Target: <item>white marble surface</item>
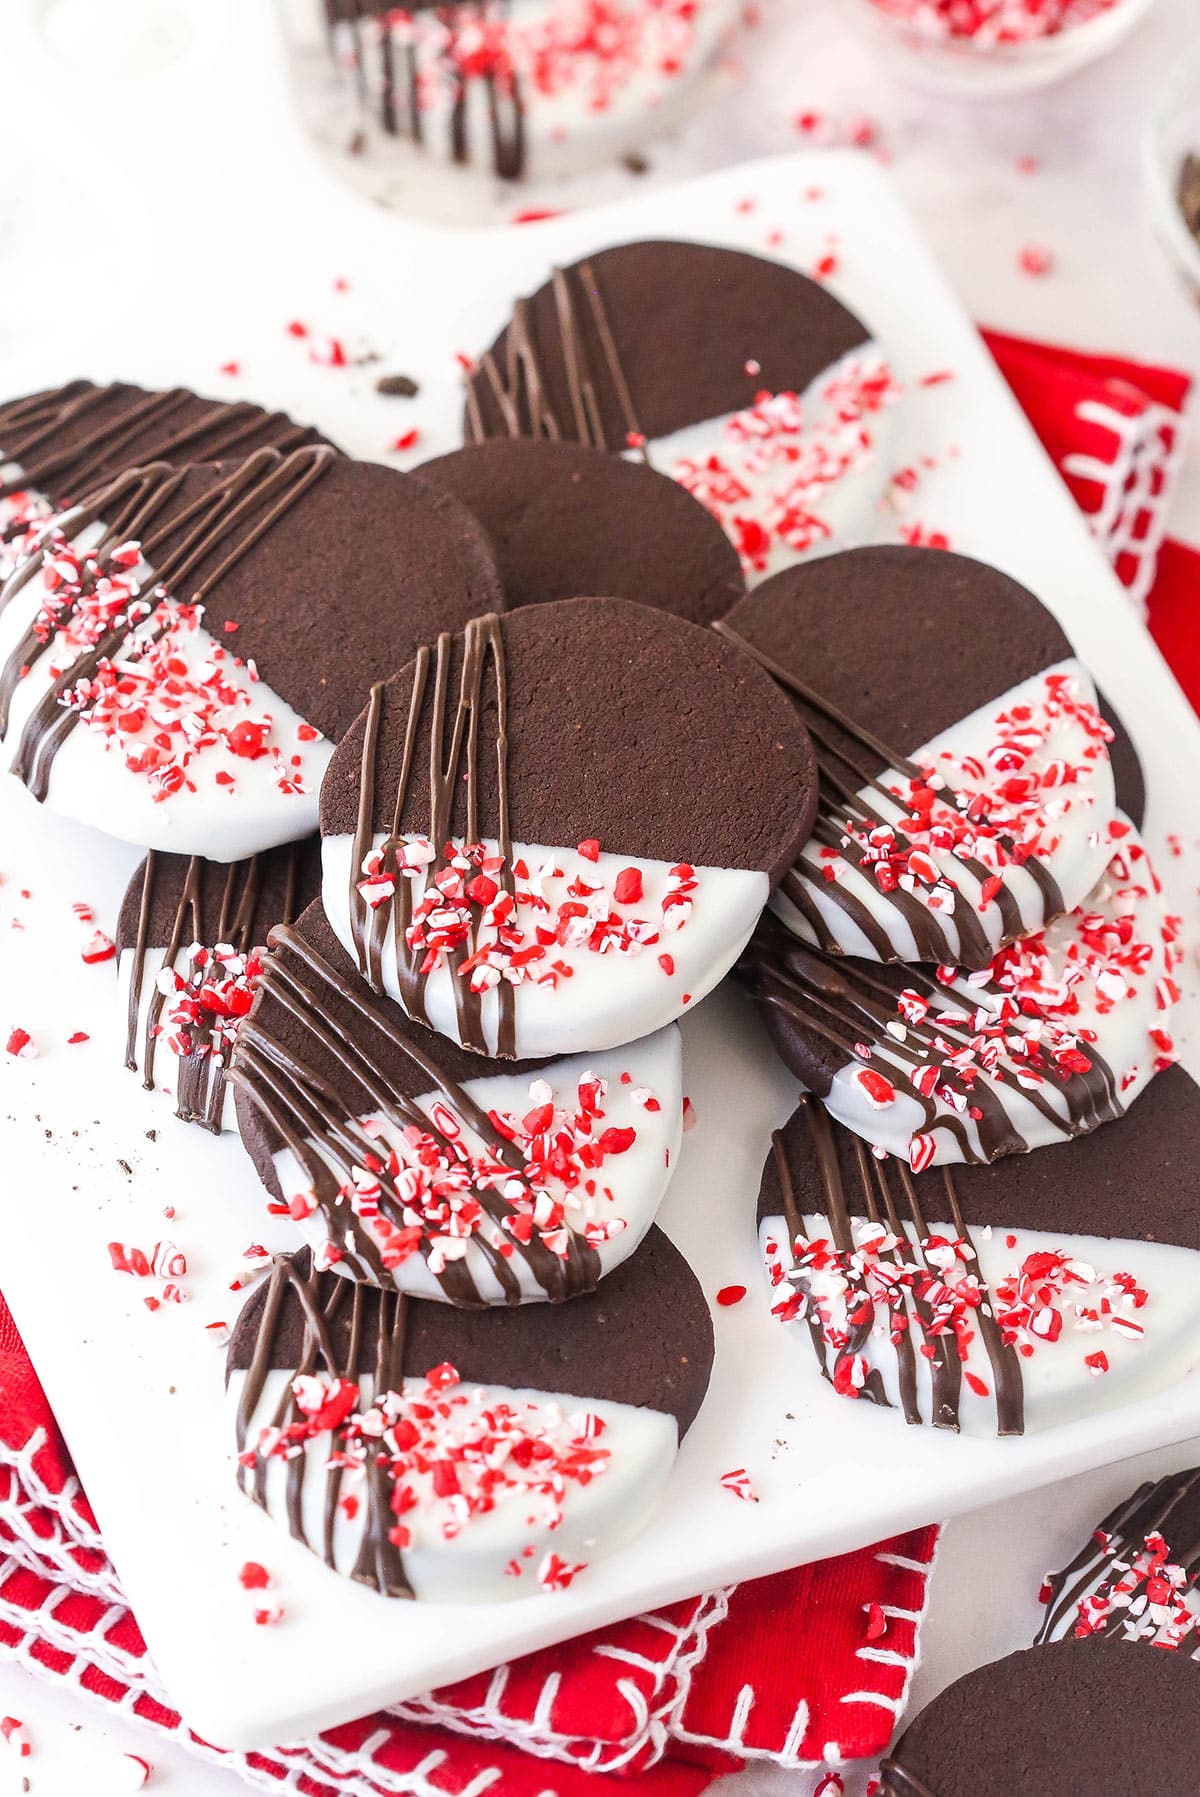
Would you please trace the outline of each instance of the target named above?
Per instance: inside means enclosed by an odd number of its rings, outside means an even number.
[[[973,314],[1003,329],[1200,368],[1200,321],[1153,239],[1137,159],[1138,132],[1157,93],[1196,38],[1194,0],[1157,0],[1145,24],[1110,61],[1046,92],[1022,99],[967,103],[932,98],[900,83],[885,58],[859,35],[842,0],[765,0],[763,26],[745,41],[742,76],[723,82],[708,111],[670,141],[648,147],[651,173],[635,177],[620,169],[531,193],[457,187],[447,201],[462,218],[503,220],[520,206],[572,206],[807,141],[792,123],[801,112],[817,111],[828,124],[818,141],[837,139],[860,117],[876,121],[899,188]],[[0,344],[10,351],[26,330],[119,306],[121,282],[145,265],[144,242],[154,225],[117,192],[101,221],[86,170],[46,154],[45,130],[55,130],[53,92],[36,95],[44,131],[29,130],[30,109],[0,103],[0,145],[7,177],[0,195]],[[1112,1500],[1146,1474],[1196,1458],[1198,1442],[960,1519],[945,1532],[913,1704],[921,1703],[963,1670],[1027,1640],[1036,1622],[1036,1590],[1042,1573],[1073,1546]],[[20,1763],[0,1749],[0,1797],[19,1792],[27,1776],[33,1797],[104,1796],[131,1788],[124,1753],[141,1751],[155,1762],[152,1789],[214,1797],[243,1788],[232,1774],[200,1764],[123,1721],[110,1724],[86,1698],[37,1684],[17,1668],[0,1665],[0,1713],[24,1717],[34,1738],[34,1756]],[[137,32],[146,15],[137,0],[72,0],[73,30],[93,29],[98,18]],[[1200,543],[1200,449],[1186,459],[1172,523],[1178,535]],[[746,1773],[726,1787],[738,1797],[803,1789],[808,1781],[768,1769]],[[1037,242],[1054,252],[1054,271],[1036,280],[1017,268],[1022,245]],[[107,74],[115,98],[123,60],[109,56]],[[1017,172],[1023,157],[1037,157],[1037,173]],[[98,252],[101,272],[85,272]]]

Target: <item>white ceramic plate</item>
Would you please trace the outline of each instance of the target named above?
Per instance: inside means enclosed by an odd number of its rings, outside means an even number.
[[[42,814],[13,781],[0,788],[0,1026],[29,1028],[42,1050],[34,1062],[0,1056],[2,1285],[54,1405],[166,1688],[200,1733],[232,1747],[282,1742],[656,1603],[835,1552],[1200,1430],[1200,1372],[1149,1403],[1013,1442],[946,1438],[834,1398],[765,1312],[752,1220],[768,1132],[790,1111],[795,1090],[738,994],[718,992],[685,1025],[686,1085],[698,1113],[661,1219],[710,1293],[740,1281],[752,1297],[717,1314],[717,1357],[708,1403],[684,1446],[661,1518],[635,1545],[581,1577],[568,1593],[475,1610],[388,1603],[331,1575],[236,1493],[221,1399],[223,1357],[202,1326],[237,1312],[228,1284],[248,1243],[291,1244],[264,1214],[262,1190],[237,1144],[180,1125],[119,1066],[112,967],[83,968],[71,901],[88,900],[111,929],[134,854]],[[291,126],[265,38],[223,64],[222,110],[208,118],[207,153],[218,160],[204,200],[167,202],[202,120],[149,95],[153,156],[129,216],[153,219],[153,242],[110,280],[92,283],[76,330],[64,332],[62,302],[0,345],[0,393],[14,393],[82,372],[249,394],[313,418],[348,449],[373,456],[415,424],[430,455],[455,442],[459,404],[456,353],[486,344],[516,294],[539,283],[550,264],[621,239],[665,233],[767,249],[809,268],[836,237],[837,288],[889,347],[904,380],[949,368],[955,379],[917,391],[898,431],[897,462],[935,455],[910,515],[1029,583],[1056,611],[1139,741],[1152,798],[1147,837],[1194,942],[1196,868],[1166,852],[1165,833],[1200,837],[1193,774],[1200,761],[1198,724],[1092,544],[1084,525],[877,167],[856,155],[797,156],[725,172],[666,195],[514,231],[434,234],[347,198],[330,185]],[[190,1303],[146,1312],[139,1283],[108,1271],[107,1241],[151,1243],[168,1235],[188,1253]],[[378,350],[382,363],[352,371],[316,367],[284,326],[293,317]],[[286,1621],[258,1629],[236,1573],[248,1557],[271,1567]],[[124,147],[95,138],[97,191],[122,192]],[[412,404],[373,396],[379,371],[415,372],[423,392]],[[740,1504],[718,1481],[732,1468],[748,1468],[761,1502]],[[1189,962],[1179,1036],[1196,1015],[1195,966]],[[258,95],[255,109],[238,100],[239,79]]]

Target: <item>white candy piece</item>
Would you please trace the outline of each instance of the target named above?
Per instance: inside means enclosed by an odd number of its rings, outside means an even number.
[[[594,951],[587,946],[588,921],[577,920],[578,941],[550,947],[546,959],[571,968],[555,982],[525,979],[515,986],[514,1008],[517,1057],[524,1058],[598,1052],[654,1033],[697,1004],[728,972],[748,940],[769,896],[768,875],[757,870],[697,867],[689,904],[673,904],[672,863],[605,853],[592,860],[572,849],[517,842],[513,846],[514,863],[524,861],[550,910],[542,914],[520,907],[518,920],[533,942],[537,923],[551,925],[574,880],[603,889],[596,901],[605,916],[613,908],[625,921],[644,920],[647,940],[629,950]],[[355,951],[350,913],[353,837],[331,834],[322,843],[324,909],[334,932],[353,959]],[[455,998],[455,978],[445,957],[424,982],[424,1021],[452,1040],[461,1041]],[[382,957],[381,982],[387,995],[404,1004],[390,917]],[[499,1007],[495,987],[481,994],[482,1027],[489,1054],[496,1053]],[[642,898],[626,905],[612,902],[618,876],[633,865],[642,873]],[[411,877],[414,909],[427,889],[424,866]],[[483,844],[491,855],[500,852],[494,839]],[[666,971],[659,957],[669,955],[672,971]],[[373,839],[377,849],[388,839],[381,833]]]
[[[412,1542],[403,1552],[404,1573],[418,1600],[487,1604],[554,1590],[554,1577],[545,1560],[551,1553],[569,1567],[585,1567],[625,1544],[644,1528],[657,1507],[676,1456],[679,1430],[672,1415],[601,1399],[496,1386],[470,1387],[468,1418],[499,1403],[534,1412],[531,1422],[563,1442],[589,1434],[589,1416],[604,1426],[587,1444],[609,1451],[602,1469],[586,1485],[567,1479],[560,1509],[518,1479],[499,1488],[493,1510],[465,1519],[453,1496],[438,1497],[428,1477],[408,1479],[420,1501],[402,1517]],[[307,1544],[322,1553],[332,1436],[328,1431],[305,1444],[300,1521]],[[365,1477],[349,1471],[338,1486],[339,1497],[357,1497],[353,1517],[339,1504],[331,1531],[334,1569],[349,1577],[361,1546],[368,1513]],[[280,1368],[269,1372],[246,1434],[247,1449],[254,1447],[287,1398],[293,1375]],[[288,1528],[287,1488],[292,1460],[272,1455],[267,1461],[266,1508],[282,1527]],[[239,1407],[246,1374],[234,1371],[226,1393],[231,1429]],[[370,1375],[359,1379],[359,1413],[369,1418],[375,1394]],[[405,1396],[419,1396],[425,1389],[423,1379],[405,1379]]]
[[[1025,831],[1052,846],[1038,858],[1060,892],[1065,910],[1079,905],[1104,872],[1111,850],[1108,832],[1116,807],[1112,769],[1107,753],[1090,761],[1083,754],[1091,738],[1079,718],[1050,716],[1046,703],[1049,682],[1065,678],[1075,701],[1095,708],[1097,692],[1084,666],[1072,657],[1031,677],[968,716],[913,753],[908,759],[934,769],[958,795],[988,794],[1014,772],[1043,786],[1042,798]],[[942,877],[938,883],[916,877],[905,882],[904,898],[925,908],[945,942],[932,958],[921,950],[899,904],[880,885],[873,872],[843,856],[831,860],[814,838],[801,853],[798,865],[809,873],[804,890],[838,952],[870,960],[881,959],[876,945],[835,894],[864,909],[889,940],[892,960],[956,962],[961,949],[957,917],[966,906],[995,951],[1007,937],[998,896],[981,905],[982,880],[997,874],[1019,910],[1022,935],[1044,927],[1045,903],[1042,889],[1026,866],[987,867],[979,877],[949,852],[927,847],[920,837],[916,844]],[[996,719],[1022,705],[1034,710],[1030,750],[1017,770],[997,766],[993,752],[1002,734]],[[785,883],[771,899],[771,908],[797,937],[817,947],[824,944],[788,894]],[[857,797],[891,824],[907,815],[904,805],[872,787],[861,789]],[[895,769],[879,775],[881,785],[907,791],[908,779]],[[1079,775],[1068,784],[1054,783],[1054,768],[1065,765]],[[824,805],[821,812],[839,826],[845,821]],[[833,868],[834,882],[827,880],[824,869]]]
[[[1200,1315],[1194,1299],[1200,1259],[1193,1251],[1165,1244],[1006,1229],[998,1225],[988,1230],[973,1227],[968,1234],[977,1258],[963,1261],[949,1255],[930,1264],[950,1282],[975,1275],[986,1285],[991,1312],[998,1316],[1008,1308],[999,1294],[1030,1256],[1047,1252],[1069,1255],[1071,1278],[1053,1281],[1058,1296],[1017,1331],[1017,1342],[1032,1345],[1032,1354],[1015,1356],[1024,1400],[1024,1432],[1031,1433],[1106,1409],[1142,1401],[1176,1381],[1200,1360]],[[839,1272],[804,1268],[793,1278],[794,1261],[783,1216],[763,1217],[758,1230],[769,1277],[770,1306],[775,1307],[794,1289],[811,1295],[810,1301],[835,1332],[846,1327],[847,1284]],[[976,1310],[964,1312],[971,1337],[966,1359],[960,1358],[952,1329],[942,1339],[948,1357],[960,1364],[963,1376],[956,1407],[962,1432],[993,1437],[997,1432],[997,1382]],[[871,1328],[844,1378],[857,1389],[871,1373],[878,1376],[889,1404],[902,1416],[899,1360],[890,1336],[891,1314],[885,1302],[875,1301]],[[919,1350],[927,1338],[914,1316],[911,1295],[907,1303],[920,1420],[932,1421],[933,1362]],[[800,1355],[815,1372],[814,1337],[806,1316],[780,1324],[795,1339]],[[804,1239],[812,1244],[833,1240],[828,1218],[811,1213],[803,1218]],[[928,1236],[954,1243],[954,1226],[926,1218]],[[857,1220],[852,1224],[856,1246],[867,1242],[877,1226]],[[822,1348],[831,1380],[837,1353],[826,1343]],[[1129,1295],[1115,1276],[1124,1274],[1145,1300]],[[916,1230],[905,1222],[909,1242],[916,1244]]]
[[[603,1277],[634,1252],[652,1224],[675,1168],[682,1134],[682,1066],[680,1031],[670,1026],[647,1039],[607,1053],[564,1060],[546,1067],[532,1083],[528,1075],[498,1073],[464,1082],[463,1090],[483,1110],[522,1117],[538,1104],[549,1102],[570,1113],[577,1108],[579,1082],[591,1073],[605,1082],[604,1117],[595,1130],[634,1128],[633,1144],[621,1154],[608,1156],[592,1174],[597,1194],[590,1198],[581,1184],[572,1191],[560,1180],[552,1177],[543,1189],[565,1204],[569,1224],[578,1231],[588,1222],[617,1227],[596,1249]],[[505,1294],[476,1241],[445,1239],[446,1256],[462,1259],[482,1299],[503,1304]],[[414,1252],[392,1272],[396,1289],[421,1298],[445,1300],[445,1291],[422,1253]],[[285,1199],[307,1192],[311,1182],[290,1148],[283,1148],[274,1155],[274,1165]],[[518,1249],[507,1262],[525,1301],[544,1301],[547,1295]],[[318,1209],[296,1220],[306,1243],[319,1251],[329,1239],[328,1224]],[[377,1113],[366,1120],[375,1150],[382,1158],[398,1143],[396,1131]],[[415,1099],[427,1116],[446,1104],[442,1094],[434,1091]],[[480,1137],[464,1125],[460,1140],[470,1154],[486,1152]],[[353,1276],[358,1270],[352,1255],[333,1264],[336,1270]],[[649,1091],[660,1108],[648,1111],[638,1088]],[[348,1220],[352,1233],[365,1228]],[[369,1264],[360,1270],[371,1278]]]

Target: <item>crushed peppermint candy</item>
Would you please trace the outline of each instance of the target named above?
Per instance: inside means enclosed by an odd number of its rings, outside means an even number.
[[[877,1064],[855,1070],[854,1081],[872,1110],[887,1111],[899,1095],[878,1062],[891,1037],[913,1054],[909,1077],[920,1097],[971,1119],[980,1114],[972,1092],[978,1081],[998,1079],[1029,1091],[1061,1084],[1092,1069],[1091,1046],[1098,1034],[1090,1018],[1102,1023],[1124,1004],[1140,1002],[1146,979],[1151,978],[1156,1008],[1166,1016],[1177,986],[1172,976],[1181,959],[1180,920],[1147,904],[1161,889],[1144,847],[1119,818],[1112,827],[1120,842],[1086,905],[1000,950],[987,968],[974,972],[939,966],[935,991],[903,988],[879,1045],[856,1044],[858,1059]],[[1157,1072],[1177,1058],[1173,1037],[1158,1024],[1147,1031],[1146,1061]],[[913,1171],[922,1171],[936,1159],[937,1143],[932,1133],[918,1132],[909,1139],[908,1159]],[[1136,1065],[1119,1073],[1125,1088],[1139,1076]]]
[[[1091,1335],[1107,1330],[1130,1341],[1142,1340],[1146,1329],[1138,1314],[1144,1309],[1150,1296],[1129,1273],[1119,1271],[1107,1276],[1062,1249],[1043,1249],[1032,1252],[994,1287],[993,1309],[1004,1340],[1027,1359],[1041,1342],[1057,1342],[1065,1331]],[[1085,1356],[1085,1364],[1093,1365],[1096,1354]],[[1099,1353],[1107,1371],[1107,1358]]]
[[[723,1488],[742,1501],[758,1503],[759,1499],[747,1471],[743,1467],[726,1472],[719,1480]]]
[[[0,1735],[11,1752],[21,1758],[29,1758],[33,1751],[32,1740],[27,1726],[22,1719],[9,1715],[0,1718]]]
[[[844,359],[819,390],[808,417],[803,399],[797,393],[760,391],[751,407],[735,415],[723,425],[721,448],[701,458],[681,458],[669,471],[719,522],[736,545],[747,573],[765,573],[780,557],[788,561],[830,538],[832,531],[819,509],[828,492],[867,463],[876,445],[871,419],[903,395],[886,361],[875,355]],[[833,265],[817,269],[823,278],[833,273]]]
[[[1148,1533],[1141,1548],[1131,1553],[1113,1537],[1097,1531],[1098,1542],[1111,1565],[1099,1588],[1078,1600],[1072,1633],[1077,1639],[1102,1633],[1176,1652],[1193,1636],[1199,1619],[1195,1606],[1195,1575],[1171,1559],[1170,1548],[1160,1532]]]
[[[232,766],[267,758],[277,790],[290,795],[305,793],[303,768],[290,745],[278,741],[274,717],[256,701],[257,669],[202,633],[204,607],[173,600],[161,587],[145,586],[147,572],[138,542],[125,542],[98,558],[80,549],[58,525],[45,532],[39,571],[41,597],[32,632],[48,652],[43,664],[53,680],[69,674],[79,659],[100,652],[94,668],[67,685],[59,701],[120,756],[127,771],[147,779],[157,803],[193,786],[197,761],[218,752],[226,762],[216,779],[232,793],[237,787]]]
[[[578,1575],[587,1570],[587,1563],[571,1563],[564,1560],[556,1553],[548,1552],[539,1565],[537,1576],[539,1583],[545,1591],[562,1591],[568,1589]]]
[[[606,1122],[607,1081],[585,1070],[568,1099],[556,1101],[552,1086],[538,1077],[528,1087],[529,1109],[487,1113],[494,1131],[521,1152],[524,1170],[516,1171],[459,1118],[446,1099],[433,1105],[428,1131],[414,1124],[386,1135],[378,1118],[360,1118],[362,1133],[375,1144],[338,1191],[337,1203],[347,1205],[376,1246],[384,1267],[394,1270],[423,1248],[428,1268],[437,1278],[449,1262],[462,1259],[476,1238],[507,1260],[536,1238],[551,1254],[567,1260],[578,1237],[597,1250],[625,1230],[627,1220],[616,1211],[606,1164],[633,1149],[638,1130]],[[302,1220],[317,1208],[314,1195],[300,1191],[285,1206],[292,1219]],[[495,1218],[482,1199],[492,1192],[504,1200],[504,1215]]]
[[[1000,893],[1004,871],[1057,853],[1068,815],[1094,806],[1093,776],[1106,765],[1114,732],[1095,705],[1081,693],[1078,678],[1063,670],[1044,673],[1037,689],[993,715],[986,743],[971,754],[946,748],[925,757],[916,775],[889,774],[882,781],[899,814],[877,822],[865,815],[836,816],[842,831],[842,852],[832,845],[813,850],[826,880],[834,884],[848,872],[847,855],[885,894],[900,890],[919,897],[930,909],[952,915],[962,896],[945,858],[954,857],[985,869],[978,908],[985,912]],[[1072,759],[1059,752],[1076,734],[1081,739]]]
[[[210,1058],[215,1065],[224,1067],[235,1043],[241,1023],[250,1010],[267,951],[257,946],[242,954],[229,943],[219,943],[211,948],[194,941],[173,964],[163,966],[156,977],[156,987],[164,1002],[151,1034],[162,1040],[179,1059]]]
[[[649,901],[641,868],[621,868],[609,885],[599,870],[594,877],[570,876],[554,859],[534,865],[518,854],[509,869],[493,843],[445,844],[440,857],[426,837],[403,837],[366,853],[357,890],[371,910],[394,902],[402,879],[413,883],[413,903],[405,934],[408,950],[423,978],[445,964],[476,993],[494,988],[503,979],[514,985],[531,982],[555,987],[573,971],[559,950],[638,955],[684,928],[691,917],[699,876],[687,862],[670,866],[661,898]],[[598,863],[600,844],[591,841],[578,845],[582,858]]]
[[[632,85],[651,84],[643,102],[651,106],[694,55],[697,0],[655,0],[650,6],[613,6],[606,0],[587,0],[585,4],[512,10],[492,4],[471,8],[385,9],[379,17],[359,20],[354,37],[344,36],[337,47],[350,68],[360,65],[364,42],[386,57],[404,52],[414,69],[414,95],[419,112],[440,111],[461,97],[463,83],[482,82],[503,96],[516,91],[552,102],[568,98],[591,115],[603,115],[626,96]]]
[[[329,1436],[324,1466],[339,1473],[339,1503],[349,1518],[373,1500],[368,1468],[383,1467],[387,1488],[388,1538],[400,1552],[411,1546],[417,1517],[446,1542],[454,1539],[476,1519],[509,1504],[519,1511],[522,1525],[536,1531],[559,1528],[571,1488],[584,1488],[608,1469],[611,1450],[600,1443],[606,1427],[602,1418],[584,1409],[567,1413],[559,1403],[533,1401],[462,1384],[456,1368],[446,1362],[398,1391],[375,1392],[367,1402],[359,1383],[321,1371],[293,1378],[291,1421],[261,1429],[256,1444],[242,1455],[243,1464],[287,1459]],[[546,1589],[565,1589],[581,1569],[548,1554],[537,1573]]]
[[[1135,1343],[1145,1336],[1143,1313],[1151,1296],[1127,1271],[1102,1272],[1062,1248],[1030,1250],[988,1289],[969,1240],[931,1232],[916,1242],[906,1233],[894,1233],[878,1220],[853,1219],[853,1250],[841,1250],[829,1236],[796,1237],[788,1265],[777,1241],[765,1243],[768,1278],[773,1294],[772,1315],[785,1323],[804,1323],[834,1355],[833,1385],[841,1396],[860,1397],[872,1368],[864,1349],[869,1338],[896,1346],[910,1336],[924,1359],[935,1359],[940,1341],[953,1344],[971,1391],[988,1398],[992,1387],[971,1366],[973,1357],[990,1378],[992,1372],[980,1328],[980,1317],[993,1317],[1003,1342],[1026,1360],[1044,1345],[1077,1338],[1081,1347],[1103,1331]],[[1107,1355],[1097,1349],[1080,1357],[1093,1373],[1108,1370]]]
[[[1054,255],[1052,250],[1044,245],[1031,243],[1022,247],[1018,256],[1018,265],[1022,273],[1035,277],[1042,277],[1051,273],[1054,267]]]
[[[1089,22],[1110,10],[1119,0],[871,0],[878,9],[932,40],[969,40],[978,48],[1016,45],[1056,35]]]

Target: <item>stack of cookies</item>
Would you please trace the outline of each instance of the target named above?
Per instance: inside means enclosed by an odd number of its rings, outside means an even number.
[[[713,1328],[694,1274],[654,1221],[679,1159],[684,1110],[679,1022],[736,968],[806,1095],[769,1153],[759,1208],[771,1306],[840,1393],[896,1406],[910,1419],[1014,1431],[1086,1408],[1102,1373],[1116,1395],[1164,1382],[1193,1357],[1179,1170],[1133,1213],[1127,1172],[1162,1160],[1161,1114],[1200,1115],[1170,1047],[1174,936],[1141,842],[1138,762],[1047,610],[996,570],[935,550],[837,548],[878,480],[878,436],[897,385],[863,326],[814,282],[759,259],[688,244],[631,244],[561,272],[524,302],[469,379],[464,449],[409,476],[353,460],[278,414],[85,381],[0,408],[0,733],[11,769],[42,804],[145,849],[118,922],[120,1031],[127,1065],[194,1127],[238,1130],[273,1211],[298,1232],[244,1308],[229,1345],[228,1390],[242,1488],[334,1569],[385,1594],[480,1601],[563,1587],[649,1520],[709,1382]],[[1157,1073],[1151,1090],[1098,1155],[1089,1131],[1123,1115]]]
[[[766,1159],[759,1202],[760,1236],[779,1319],[803,1338],[839,1394],[899,1408],[909,1421],[1009,1435],[1147,1394],[1195,1360],[1188,1250],[1198,1247],[1187,1169],[1165,1128],[1191,1133],[1197,1090],[1172,1060],[1177,932],[1138,832],[1143,794],[1135,756],[1054,619],[1032,595],[995,570],[946,552],[886,547],[857,550],[777,576],[732,610],[719,631],[770,670],[810,725],[822,792],[814,832],[777,892],[740,969],[781,1055],[806,1092]]]

